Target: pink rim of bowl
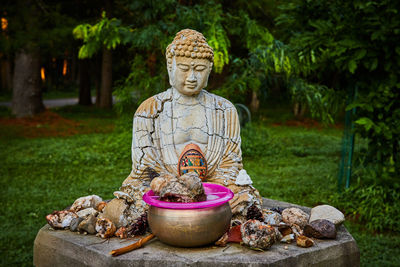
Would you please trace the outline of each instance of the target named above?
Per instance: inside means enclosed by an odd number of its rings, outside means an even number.
[[[152,189],[143,195],[143,200],[149,205],[161,208],[172,209],[196,209],[209,208],[219,206],[227,202],[233,198],[234,194],[230,189],[220,185],[208,183],[203,183],[204,189],[207,196],[207,200],[202,202],[182,203],[170,202],[158,200],[159,196],[155,195]]]

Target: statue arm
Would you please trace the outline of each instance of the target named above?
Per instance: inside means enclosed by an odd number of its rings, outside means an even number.
[[[231,108],[227,109],[225,116],[225,150],[222,158],[214,174],[209,182],[217,183],[226,186],[234,192],[235,196],[230,202],[232,210],[233,216],[232,220],[244,221],[249,207],[254,204],[261,209],[262,203],[262,199],[258,191],[250,184],[252,183],[250,177],[248,177],[249,183],[238,183],[236,180],[240,171],[244,172],[242,162],[240,128],[239,118],[235,108],[231,103]]]

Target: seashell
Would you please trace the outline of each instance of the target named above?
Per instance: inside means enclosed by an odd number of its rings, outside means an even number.
[[[293,242],[295,239],[294,234],[289,234],[287,235],[286,235],[279,241],[283,243],[288,243],[288,244]]]
[[[108,219],[104,218],[99,218],[96,223],[95,229],[97,233],[96,235],[101,237],[102,238],[108,238],[113,236],[116,231],[116,228],[112,221]]]
[[[188,51],[186,51],[184,55],[186,57],[190,57],[190,52]]]
[[[96,210],[100,212],[102,212],[105,207],[107,204],[107,202],[103,201],[101,203],[100,201],[96,207]]]
[[[78,218],[77,214],[71,211],[65,210],[61,210],[63,211],[54,211],[53,213],[46,216],[46,219],[49,225],[54,229],[64,229],[70,227],[71,222],[74,218]]]
[[[296,242],[297,246],[303,247],[306,248],[310,247],[314,245],[314,241],[311,239],[303,235],[297,237]]]
[[[96,195],[91,195],[89,196],[81,197],[75,200],[70,209],[71,211],[76,212],[77,212],[83,209],[90,208],[94,208],[96,207],[98,203],[102,201],[102,198]]]
[[[196,172],[202,181],[204,181],[207,175],[207,163],[205,157],[200,148],[200,147],[195,144],[191,143],[191,144],[186,145],[184,149],[179,158],[178,165],[178,174],[181,175],[191,172]]]

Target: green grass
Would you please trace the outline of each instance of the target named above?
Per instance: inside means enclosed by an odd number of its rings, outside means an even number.
[[[1,247],[1,266],[16,265],[32,265],[33,242],[37,232],[46,222],[44,217],[53,211],[63,209],[72,203],[78,197],[90,194],[96,194],[106,199],[113,198],[112,192],[118,188],[129,173],[131,168],[130,149],[131,136],[127,132],[120,134],[115,132],[78,135],[65,138],[41,138],[31,139],[7,137],[0,140],[0,185],[2,189],[0,211],[2,229],[0,233]],[[331,196],[337,192],[337,173],[340,156],[342,130],[333,128],[311,128],[280,126],[274,126],[268,121],[265,125],[257,124],[242,130],[244,165],[263,197],[272,198],[308,206],[324,203],[330,204]],[[346,225],[355,238],[361,251],[361,261],[363,266],[388,266],[397,264],[395,259],[400,253],[400,236],[395,233],[374,234],[365,230],[362,225],[347,221]],[[100,128],[102,118],[105,125],[115,121],[115,115],[104,111],[77,107],[69,107],[56,110],[59,114],[70,119],[79,119],[88,123],[93,119]],[[126,131],[130,130],[132,125],[126,125]]]

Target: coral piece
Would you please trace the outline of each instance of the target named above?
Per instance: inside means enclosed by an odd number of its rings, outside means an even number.
[[[171,175],[165,175],[154,178],[150,185],[153,191],[160,196],[160,200],[174,202],[181,202],[185,203],[203,201],[206,199],[203,186],[201,180],[196,172],[190,172],[179,177],[175,177]]]
[[[54,211],[53,213],[46,216],[46,219],[49,225],[54,229],[64,229],[70,227],[71,222],[74,218],[78,218],[78,215],[71,211],[64,210],[60,211]]]
[[[307,237],[312,237],[320,239],[335,239],[337,234],[335,224],[328,220],[320,219],[313,221],[306,225],[304,229],[304,235],[309,236]]]
[[[276,233],[274,228],[261,222],[257,220],[249,220],[241,225],[241,231],[243,243],[248,246],[252,248],[267,249],[275,243],[276,239]]]
[[[113,236],[116,231],[116,228],[112,221],[108,219],[103,218],[99,218],[96,223],[95,229],[97,233],[96,235],[101,237],[102,238],[108,238]]]
[[[96,208],[97,204],[102,201],[102,198],[96,195],[91,195],[89,196],[81,197],[75,200],[70,209],[72,211],[77,212],[84,209],[89,208]]]
[[[303,235],[296,237],[296,242],[297,246],[298,246],[306,248],[310,247],[314,245],[314,241],[311,239]]]
[[[308,223],[309,215],[300,209],[298,208],[288,208],[282,211],[282,220],[286,223],[290,225],[296,224],[302,228]]]

